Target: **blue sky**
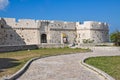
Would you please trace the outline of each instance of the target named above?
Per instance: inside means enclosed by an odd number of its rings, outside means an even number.
[[[107,22],[110,26],[110,32],[112,32],[119,28],[120,31],[120,0],[0,0],[0,17],[6,17],[19,19],[22,18],[32,19],[47,20],[56,20],[73,21],[73,22],[77,21],[81,22],[86,21],[96,21]]]

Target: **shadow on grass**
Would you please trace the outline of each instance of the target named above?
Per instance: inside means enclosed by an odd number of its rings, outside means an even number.
[[[17,61],[19,60],[8,58],[0,58],[0,72],[2,72],[2,69],[6,69],[14,67],[20,64],[21,63]]]

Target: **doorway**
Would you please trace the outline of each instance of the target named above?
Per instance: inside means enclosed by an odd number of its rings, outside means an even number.
[[[41,43],[47,43],[47,35],[46,34],[42,34],[41,37]]]

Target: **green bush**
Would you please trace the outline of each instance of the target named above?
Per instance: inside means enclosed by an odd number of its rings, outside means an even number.
[[[111,42],[115,43],[116,46],[120,46],[120,30],[119,32],[118,30],[110,34],[110,38]]]

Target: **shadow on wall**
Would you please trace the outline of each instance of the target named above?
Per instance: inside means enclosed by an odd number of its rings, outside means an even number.
[[[21,34],[23,30],[21,29],[23,28],[13,28],[7,24],[5,20],[2,18],[1,17],[0,24],[0,45],[26,45],[25,40],[24,42],[24,37],[19,35],[20,34]],[[19,34],[15,31],[19,30],[20,33]]]

